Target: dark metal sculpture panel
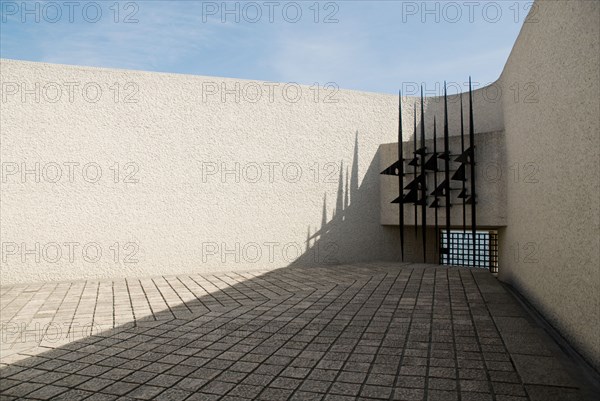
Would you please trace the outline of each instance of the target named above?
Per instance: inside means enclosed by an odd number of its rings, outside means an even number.
[[[380,173],[384,175],[398,176],[399,194],[391,203],[399,203],[399,222],[401,257],[404,262],[405,232],[404,204],[413,204],[415,236],[418,232],[418,210],[421,205],[421,217],[423,261],[426,262],[427,222],[427,208],[434,208],[435,215],[436,246],[443,255],[451,246],[453,237],[451,233],[452,221],[451,223],[452,191],[460,191],[456,197],[462,202],[462,230],[465,235],[467,230],[466,215],[467,205],[470,205],[471,219],[471,229],[473,260],[477,251],[477,245],[475,241],[477,228],[476,224],[475,159],[473,101],[471,80],[469,77],[469,146],[465,149],[463,102],[462,93],[460,97],[460,149],[458,153],[452,154],[449,145],[448,102],[446,84],[444,82],[443,151],[438,153],[437,142],[437,116],[433,115],[433,151],[429,152],[425,142],[426,132],[423,90],[421,87],[420,110],[421,118],[420,135],[417,139],[416,104],[413,113],[413,156],[409,159],[404,159],[402,116],[402,95],[399,91],[398,112],[398,160]],[[444,241],[439,241],[438,234],[439,230],[438,211],[442,207],[446,208]],[[451,182],[461,182],[461,187],[451,188]],[[412,180],[405,184],[404,176],[412,176]],[[443,160],[443,169],[439,169],[439,160]],[[458,167],[453,169],[450,163],[459,163]],[[443,181],[439,182],[438,177],[443,172]],[[412,174],[406,172],[412,165]],[[427,202],[429,197],[433,198],[432,203]]]

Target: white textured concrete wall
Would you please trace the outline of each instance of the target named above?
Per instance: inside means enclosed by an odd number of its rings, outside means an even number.
[[[308,265],[398,258],[395,230],[387,230],[380,225],[377,148],[381,143],[394,141],[397,134],[397,100],[394,96],[303,87],[296,102],[298,86],[218,78],[113,70],[2,60],[1,147],[2,169],[1,193],[2,283],[65,280],[230,269],[270,269],[295,263]],[[481,120],[492,126],[501,124],[498,101],[476,103],[491,116]],[[415,99],[405,98],[405,115],[411,115]],[[412,135],[412,121],[406,120],[406,139]],[[439,107],[434,99],[428,99],[427,108]]]
[[[2,178],[0,185],[1,284],[235,269],[271,269],[295,263],[305,265],[398,259],[398,229],[380,224],[380,205],[378,145],[397,141],[397,100],[394,96],[303,87],[296,102],[296,86],[215,78],[74,67],[2,60],[0,64],[1,89],[0,120]],[[523,292],[586,358],[600,369],[600,253],[599,147],[599,3],[591,1],[546,1],[536,3],[536,19],[524,25],[499,82],[475,92],[475,132],[505,131],[506,145],[497,151],[507,159],[501,176],[506,180],[506,229],[501,231],[500,278]],[[404,99],[404,140],[412,140],[412,111],[416,99]],[[426,99],[426,115],[442,115],[440,98]],[[449,130],[459,131],[455,112]],[[427,132],[431,137],[431,120],[426,116]]]
[[[534,88],[535,96],[519,101],[507,97],[503,99],[508,180],[507,191],[507,228],[501,236],[500,278],[516,286],[575,347],[600,370],[600,197],[599,178],[600,144],[599,55],[600,3],[596,1],[541,1],[537,3],[536,23],[525,23],[501,77],[502,86],[506,92],[511,85]]]

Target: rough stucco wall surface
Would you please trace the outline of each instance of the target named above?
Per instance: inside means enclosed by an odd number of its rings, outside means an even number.
[[[297,100],[297,87],[243,80],[102,69],[2,60],[1,146],[2,168],[1,192],[2,284],[104,277],[138,276],[199,271],[269,269],[295,264],[308,265],[398,259],[397,230],[387,230],[380,225],[378,145],[397,139],[397,97],[351,91],[316,90],[303,86]],[[500,102],[476,102],[476,108],[490,115],[483,120],[492,128],[501,125]],[[404,114],[412,113],[415,98],[406,98]]]
[[[326,263],[394,257],[394,251],[384,246],[377,210],[364,207],[372,202],[378,205],[378,188],[364,180],[380,142],[394,140],[395,121],[395,97],[354,92],[320,93],[319,98],[307,87],[302,87],[302,97],[295,103],[294,87],[285,95],[281,85],[270,98],[267,87],[256,103],[256,86],[244,87],[250,81],[76,67],[2,60],[3,97],[2,110],[2,159],[3,165],[1,234],[3,244],[2,283],[69,280],[93,277],[135,276],[238,269],[268,269],[286,266],[302,255],[305,262]],[[350,232],[340,220],[329,227],[344,233],[311,240],[321,247],[306,252],[307,231],[314,233],[322,224],[324,197],[328,224],[331,220],[338,190],[340,167],[352,167],[356,132],[358,144],[356,184],[362,187],[352,190],[350,202],[355,210],[352,223],[362,229]],[[52,103],[54,83],[62,89],[62,99]],[[39,99],[23,90],[41,86]],[[73,99],[69,99],[68,82],[76,82]],[[223,99],[221,82],[234,92]],[[38,174],[22,174],[25,169],[34,170],[39,162]],[[66,163],[76,163],[72,179]],[[57,164],[63,176],[54,184]],[[103,92],[95,103],[97,87]],[[102,177],[95,182],[98,169]],[[12,82],[19,85],[16,94]],[[82,92],[87,85],[87,98]]]
[[[535,84],[536,93],[531,102],[518,102],[505,96],[503,104],[505,127],[507,168],[510,175],[507,187],[507,227],[500,246],[500,278],[518,288],[573,345],[600,370],[600,259],[599,255],[600,221],[599,155],[600,141],[599,69],[600,3],[596,1],[541,1],[537,3],[536,22],[525,23],[501,77],[502,86],[506,91],[512,85]]]

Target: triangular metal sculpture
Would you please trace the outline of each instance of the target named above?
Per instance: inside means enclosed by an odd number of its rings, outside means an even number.
[[[401,260],[405,260],[405,232],[404,205],[413,203],[414,215],[415,236],[418,232],[418,210],[421,205],[421,218],[423,261],[426,262],[427,250],[427,208],[434,209],[435,219],[436,247],[441,253],[446,253],[452,246],[451,223],[452,191],[459,191],[457,198],[462,201],[462,224],[463,234],[466,234],[466,205],[471,205],[471,232],[473,256],[471,260],[476,260],[476,210],[477,198],[475,192],[475,157],[473,111],[473,98],[471,78],[469,78],[469,143],[467,148],[465,142],[465,132],[462,93],[460,97],[460,151],[458,155],[451,152],[449,145],[449,123],[447,86],[444,82],[444,99],[443,151],[437,151],[437,127],[436,116],[433,117],[433,152],[428,153],[425,138],[425,119],[423,89],[421,86],[420,111],[420,135],[417,134],[416,101],[413,110],[413,158],[404,159],[402,116],[402,95],[399,90],[398,113],[398,160],[383,170],[381,175],[398,176],[398,197],[391,202],[399,204],[399,217]],[[439,235],[438,211],[441,207],[446,208],[445,219],[446,244],[440,244]],[[412,167],[412,178],[406,185],[404,177],[410,174],[406,170],[407,165]],[[461,181],[460,188],[450,188],[451,181]],[[451,163],[461,163],[456,170],[451,169]],[[433,186],[434,190],[428,194],[428,180]],[[443,168],[439,168],[439,160],[443,160]],[[443,179],[438,183],[440,173],[443,173]],[[430,203],[428,196],[434,197]]]
[[[385,175],[387,175],[398,176],[401,168],[403,164],[403,161],[399,160],[395,162],[390,166],[381,172],[380,174]]]
[[[457,157],[456,157],[454,161],[459,162],[465,164],[470,164],[472,149],[470,148],[467,149],[462,151],[460,155]],[[462,98],[462,93],[461,96]]]
[[[416,167],[419,166],[419,161],[418,157],[414,157],[408,164],[408,165]]]
[[[406,203],[412,203],[416,205],[419,201],[418,196],[418,192],[417,188],[415,188],[410,190],[407,194],[403,196],[403,202]]]
[[[425,170],[433,171],[437,171],[437,168],[438,158],[434,153],[425,163]]]
[[[439,152],[438,157],[439,159],[446,160],[450,160],[451,156],[448,152],[444,151],[445,152]]]
[[[466,181],[466,164],[461,164],[457,170],[456,170],[452,176],[451,180],[456,181]]]
[[[423,184],[424,186],[426,176],[423,173],[418,176],[403,188],[409,190],[415,188],[416,188],[420,189]]]
[[[436,197],[444,197],[446,192],[446,184],[445,180],[439,185],[438,185],[435,189],[430,195]]]
[[[423,146],[421,148],[417,149],[414,153],[417,155],[421,156],[425,156],[427,153],[427,148]]]

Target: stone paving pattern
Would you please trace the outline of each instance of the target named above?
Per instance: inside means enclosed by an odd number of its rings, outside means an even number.
[[[162,277],[11,286],[0,288],[2,336],[0,366],[0,399],[71,400],[298,400],[565,401],[586,399],[590,393],[576,376],[559,348],[496,279],[486,270],[425,265],[364,264],[321,268],[287,268],[273,271]]]

